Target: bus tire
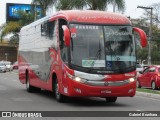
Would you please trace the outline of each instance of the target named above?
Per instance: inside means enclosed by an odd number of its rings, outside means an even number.
[[[26,88],[29,93],[36,92],[40,91],[40,88],[35,87],[31,85],[30,86],[30,81],[29,76],[30,75],[26,74]]]
[[[67,97],[63,95],[59,92],[58,88],[59,89],[58,81],[56,77],[56,79],[54,83],[54,91],[55,97],[58,102],[64,102],[66,98]]]
[[[117,98],[118,97],[106,97],[106,102],[113,102],[111,103],[116,102]]]

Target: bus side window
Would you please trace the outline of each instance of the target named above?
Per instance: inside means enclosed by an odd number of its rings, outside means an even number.
[[[50,40],[53,40],[53,37],[55,29],[55,21],[50,21],[52,22],[48,22],[48,36]]]
[[[41,36],[47,36],[48,30],[47,23],[43,23],[42,25],[41,23]]]
[[[57,44],[57,32],[58,22],[56,21],[54,21],[53,31],[50,33],[52,37],[51,36],[51,40],[53,40],[53,46],[55,49],[56,51],[58,47]]]

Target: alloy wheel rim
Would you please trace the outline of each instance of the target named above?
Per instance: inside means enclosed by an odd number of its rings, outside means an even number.
[[[152,89],[155,89],[155,82],[152,82]]]
[[[56,85],[56,98],[59,99],[59,94],[58,89],[59,87],[57,82]]]

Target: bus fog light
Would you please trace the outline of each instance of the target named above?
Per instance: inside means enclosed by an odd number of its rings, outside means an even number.
[[[135,90],[131,89],[127,92],[130,93],[134,91]]]

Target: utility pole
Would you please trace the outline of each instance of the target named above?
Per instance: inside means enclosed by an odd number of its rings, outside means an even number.
[[[38,20],[37,19],[37,9],[36,11],[37,7],[35,3],[34,10],[34,21]]]
[[[117,11],[116,10],[116,4],[115,0],[113,2],[113,12]]]
[[[8,53],[5,53],[6,59],[7,62]]]
[[[153,11],[153,7],[149,7],[137,6],[137,8],[147,9],[151,10],[151,14],[149,15],[151,15],[150,20],[150,25],[149,32],[149,36],[148,39],[149,37],[148,44],[148,48],[149,46],[148,51],[148,65],[151,65],[151,47],[152,33],[152,19]]]

